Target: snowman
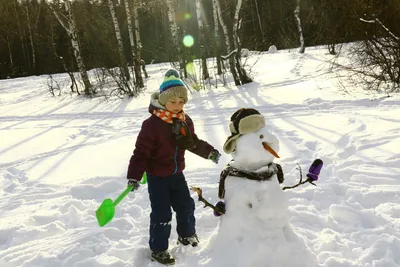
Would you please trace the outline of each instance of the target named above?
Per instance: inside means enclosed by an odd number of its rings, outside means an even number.
[[[212,253],[210,265],[217,264],[226,267],[310,267],[318,266],[315,259],[300,237],[296,234],[290,225],[288,210],[288,200],[280,185],[284,180],[282,169],[280,165],[273,162],[275,158],[279,158],[279,139],[269,131],[264,118],[256,109],[244,108],[238,110],[232,115],[229,127],[231,133],[223,147],[225,152],[232,155],[233,159],[221,173],[218,196],[224,200],[224,207],[220,206],[225,214],[220,217],[219,229],[210,244]]]

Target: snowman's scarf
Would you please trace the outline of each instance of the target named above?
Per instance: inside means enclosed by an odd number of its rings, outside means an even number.
[[[225,168],[220,174],[219,189],[218,194],[219,198],[223,199],[225,194],[225,180],[228,175],[242,178],[246,178],[252,180],[260,181],[269,180],[272,176],[276,174],[278,178],[279,183],[283,183],[284,177],[281,165],[275,163],[271,163],[267,165],[269,166],[268,171],[256,173],[238,169],[233,167],[228,164]]]

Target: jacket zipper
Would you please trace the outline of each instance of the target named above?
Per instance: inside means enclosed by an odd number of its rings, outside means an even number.
[[[177,145],[175,152],[174,158],[175,166],[175,170],[173,174],[174,176],[176,174],[178,169],[177,158],[178,147]]]

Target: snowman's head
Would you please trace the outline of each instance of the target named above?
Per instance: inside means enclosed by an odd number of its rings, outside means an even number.
[[[224,145],[224,151],[228,154],[232,154],[236,164],[241,166],[246,169],[250,170],[258,169],[272,162],[275,158],[279,158],[278,154],[279,150],[279,139],[267,129],[264,117],[255,109],[240,109],[232,115],[229,127],[232,135],[227,140]]]

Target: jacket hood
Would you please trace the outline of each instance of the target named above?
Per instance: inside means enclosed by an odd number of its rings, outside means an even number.
[[[156,92],[151,95],[150,104],[148,110],[152,115],[153,113],[153,111],[159,109],[165,109],[165,107],[164,106],[160,104],[159,99],[159,92]]]

